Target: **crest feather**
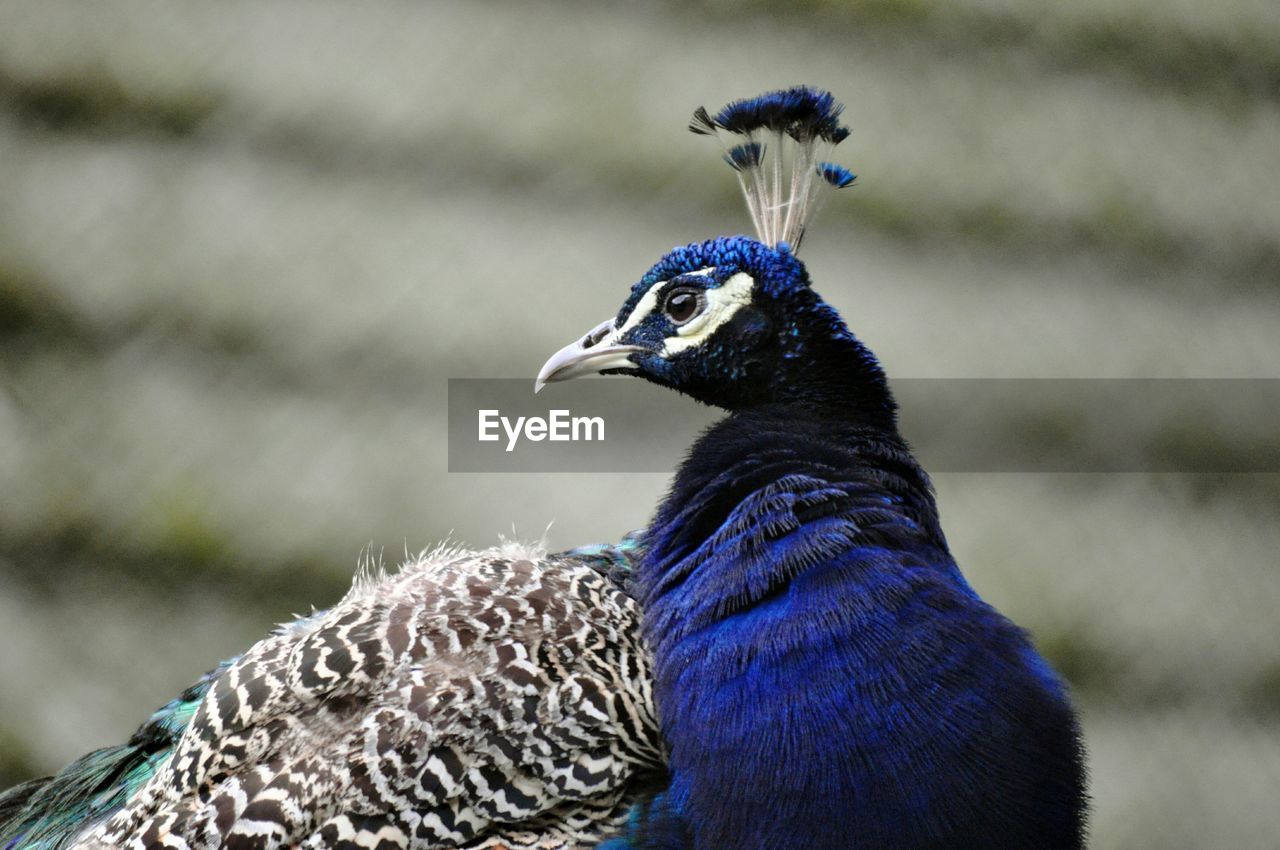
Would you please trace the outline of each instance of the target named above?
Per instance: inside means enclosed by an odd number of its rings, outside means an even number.
[[[853,185],[857,177],[845,167],[825,160],[833,148],[849,136],[850,130],[839,122],[844,108],[831,93],[804,85],[731,102],[713,115],[702,106],[694,112],[688,128],[696,134],[715,136],[724,146],[724,159],[737,175],[759,240],[770,247],[785,243],[796,252],[822,199],[829,190]],[[741,137],[741,141],[726,141],[720,133]]]

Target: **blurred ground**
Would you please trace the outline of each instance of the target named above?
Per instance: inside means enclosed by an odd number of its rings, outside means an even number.
[[[630,283],[669,246],[748,227],[732,181],[709,144],[682,131],[691,108],[802,81],[830,87],[846,103],[854,134],[842,151],[863,185],[830,200],[805,249],[819,287],[898,377],[1280,377],[1280,9],[1267,0],[1097,0],[1048,6],[1023,0],[647,3],[3,2],[0,20],[0,785],[55,768],[86,749],[114,742],[202,671],[291,615],[340,595],[364,546],[393,561],[448,534],[480,546],[510,532],[564,546],[613,537],[644,522],[666,479],[653,475],[447,475],[443,434],[446,378],[532,376],[547,354],[616,309]],[[1275,848],[1280,834],[1280,532],[1278,476],[952,474],[937,476],[945,525],[962,566],[982,593],[1029,629],[1078,690],[1092,759],[1095,848]]]

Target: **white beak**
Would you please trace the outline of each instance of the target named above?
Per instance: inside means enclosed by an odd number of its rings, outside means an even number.
[[[618,344],[612,340],[615,330],[614,321],[610,319],[600,324],[579,340],[566,346],[551,356],[541,369],[535,382],[534,392],[538,392],[548,383],[563,381],[587,375],[597,374],[608,369],[631,367],[635,365],[630,359],[631,354],[646,350],[639,346]]]

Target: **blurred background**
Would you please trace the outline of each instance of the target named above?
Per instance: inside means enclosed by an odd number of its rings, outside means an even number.
[[[0,786],[55,769],[87,749],[116,742],[201,672],[293,615],[340,597],[363,550],[394,563],[447,535],[478,546],[512,534],[560,547],[613,538],[643,523],[667,482],[663,474],[448,475],[444,434],[447,377],[532,377],[547,355],[617,309],[630,284],[669,246],[749,227],[716,145],[683,130],[691,109],[802,81],[833,89],[855,131],[840,153],[862,184],[830,199],[804,250],[816,284],[897,377],[1280,377],[1280,8],[1271,0],[1089,0],[1050,5],[1027,0],[618,3],[63,2],[4,0],[0,4]],[[1094,848],[1280,847],[1280,475],[938,474],[942,517],[960,564],[981,593],[1025,626],[1076,688],[1091,752]]]

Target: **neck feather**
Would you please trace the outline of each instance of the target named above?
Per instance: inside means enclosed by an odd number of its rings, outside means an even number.
[[[650,526],[647,551],[640,577],[641,597],[652,612],[669,611],[670,623],[651,617],[651,628],[665,639],[753,605],[766,595],[780,593],[788,582],[807,567],[846,551],[872,546],[919,552],[929,559],[950,564],[929,480],[893,427],[847,423],[846,417],[808,399],[736,412],[714,426],[695,443]],[[703,569],[732,561],[737,569]],[[696,588],[682,587],[692,579]]]
[[[672,782],[664,805],[682,814],[696,848],[847,847],[854,833],[867,845],[913,848],[972,845],[932,842],[963,822],[979,836],[1022,835],[1030,841],[1007,846],[1070,847],[1070,842],[1042,841],[1041,826],[1070,838],[1080,802],[1071,789],[1079,771],[1073,721],[1058,684],[1017,629],[980,601],[961,577],[946,547],[927,478],[891,425],[850,418],[808,397],[737,412],[714,426],[695,444],[649,529],[636,587],[645,609],[645,635],[655,656],[655,694],[670,755]],[[1030,799],[1038,820],[1013,820],[999,796]]]

